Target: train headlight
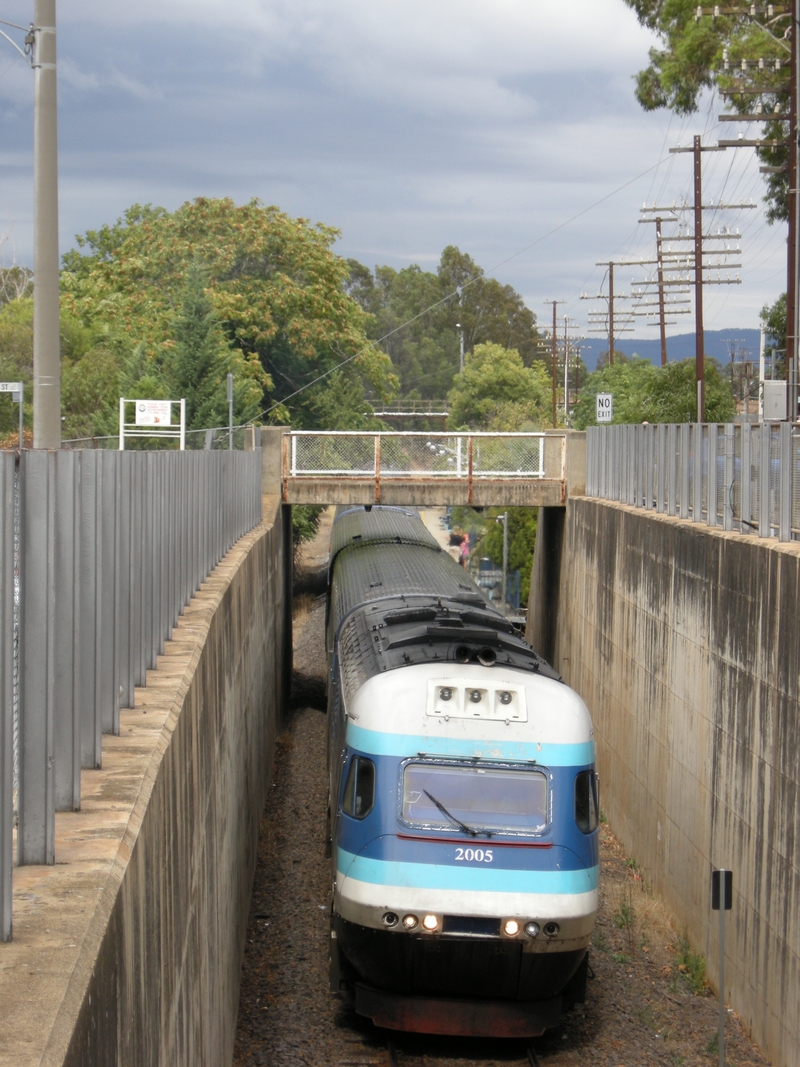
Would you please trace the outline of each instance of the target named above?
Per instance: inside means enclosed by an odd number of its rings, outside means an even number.
[[[481,702],[482,694],[480,690],[475,689],[470,691],[469,698],[471,702],[476,703]]]
[[[385,926],[389,928],[392,928],[396,926],[399,920],[397,914],[390,912],[386,912],[382,917],[382,921]]]
[[[503,928],[507,937],[514,937],[520,932],[520,923],[516,920],[510,919],[505,921]]]
[[[544,931],[545,935],[549,937],[553,937],[557,936],[560,931],[560,927],[558,923],[554,922],[547,922],[544,927]]]
[[[418,922],[417,916],[412,914],[408,914],[403,917],[403,926],[408,930],[412,930],[417,926]]]
[[[531,938],[535,938],[539,933],[540,929],[539,924],[533,921],[531,921],[525,924],[524,931],[527,936]]]
[[[425,930],[429,932],[434,932],[438,927],[438,918],[434,915],[426,915],[423,920],[422,924]]]
[[[511,704],[513,698],[511,693],[507,691],[502,691],[498,694],[501,705],[507,705]]]
[[[443,701],[449,701],[452,699],[453,693],[452,689],[448,687],[442,687],[439,692],[440,699]]]

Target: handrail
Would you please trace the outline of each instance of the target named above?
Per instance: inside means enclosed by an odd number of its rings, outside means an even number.
[[[651,424],[592,427],[587,431],[587,496],[614,501],[726,530],[787,541],[800,539],[800,424],[781,422],[706,424]]]

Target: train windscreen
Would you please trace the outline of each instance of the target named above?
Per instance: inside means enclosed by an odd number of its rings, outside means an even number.
[[[544,773],[529,769],[421,761],[407,764],[403,770],[402,819],[410,826],[424,828],[448,828],[467,832],[533,833],[542,831],[547,823],[548,783]]]

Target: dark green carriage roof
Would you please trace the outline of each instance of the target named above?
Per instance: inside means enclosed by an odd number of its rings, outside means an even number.
[[[371,511],[345,512],[333,523],[329,601],[329,640],[339,634],[341,666],[348,698],[370,677],[381,672],[416,663],[435,661],[466,662],[488,646],[495,652],[499,664],[540,672],[547,677],[559,677],[515,632],[512,625],[490,604],[465,570],[442,549],[416,514],[396,509],[373,507]]]

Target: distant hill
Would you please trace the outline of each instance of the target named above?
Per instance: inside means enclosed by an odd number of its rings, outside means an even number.
[[[734,342],[736,352],[743,348],[749,351],[753,359],[759,359],[760,333],[758,329],[733,328],[726,330],[704,331],[706,356],[713,358],[724,366],[730,362],[730,342]],[[615,350],[630,356],[635,354],[657,365],[661,364],[661,348],[659,339],[632,339],[625,336],[615,342]],[[667,354],[669,362],[677,362],[695,356],[695,336],[693,332],[667,337]],[[594,338],[581,343],[582,355],[589,371],[595,370],[598,357],[607,350],[607,339]]]

